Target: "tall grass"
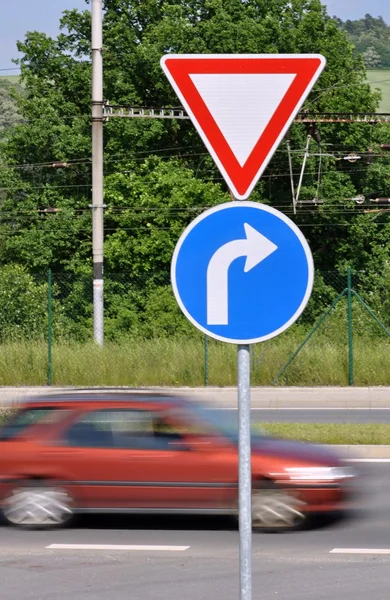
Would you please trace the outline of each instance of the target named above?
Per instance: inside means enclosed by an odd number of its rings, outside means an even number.
[[[185,339],[125,340],[120,343],[106,342],[103,349],[92,343],[56,343],[53,348],[53,384],[61,386],[191,386],[203,386],[205,382],[205,347],[203,338]],[[301,386],[348,385],[348,352],[344,339],[330,341],[327,337],[319,335],[307,344],[278,381],[278,385]],[[0,344],[0,385],[45,385],[47,381],[47,345],[43,342],[15,342]],[[355,384],[364,386],[379,385],[390,385],[390,340],[386,338],[354,337],[354,362]],[[251,385],[269,385],[301,341],[302,336],[288,334],[251,347]],[[237,381],[236,363],[237,359],[237,346],[208,340],[208,384],[214,386],[234,386]]]

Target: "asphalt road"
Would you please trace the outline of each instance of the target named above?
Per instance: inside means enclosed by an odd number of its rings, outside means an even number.
[[[255,408],[251,410],[252,422],[320,423],[346,423],[350,424],[377,423],[390,423],[390,409],[354,409],[350,408],[328,409],[324,408],[304,409],[297,408],[289,409],[261,409]],[[215,412],[213,408],[214,413],[221,415],[221,418],[230,420],[237,421],[237,411],[234,409],[219,409]]]
[[[229,519],[203,518],[116,517],[104,518],[95,516],[81,519],[73,528],[48,532],[28,532],[5,527],[0,529],[0,572],[1,600],[19,600],[24,597],[42,600],[85,600],[129,600],[238,600],[238,530]],[[390,584],[390,463],[359,465],[364,471],[365,483],[358,510],[348,519],[341,522],[323,523],[321,529],[285,534],[253,535],[253,599],[315,600],[388,600]]]

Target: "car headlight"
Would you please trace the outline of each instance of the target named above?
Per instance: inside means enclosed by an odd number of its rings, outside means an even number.
[[[299,468],[286,468],[285,471],[291,480],[296,481],[336,481],[342,479],[346,479],[355,477],[355,473],[353,469],[346,467],[303,467]]]

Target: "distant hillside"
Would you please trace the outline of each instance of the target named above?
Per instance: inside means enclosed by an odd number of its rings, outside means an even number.
[[[349,39],[355,47],[355,52],[362,55],[366,67],[370,69],[390,69],[390,26],[380,17],[375,18],[367,13],[363,19],[343,22],[341,19],[334,17],[337,23],[339,28],[347,33]]]

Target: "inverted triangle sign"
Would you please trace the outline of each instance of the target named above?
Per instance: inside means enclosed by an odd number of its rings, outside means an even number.
[[[246,199],[250,194],[325,66],[326,62],[322,55],[278,55],[166,55],[161,60],[162,68],[236,199]]]

